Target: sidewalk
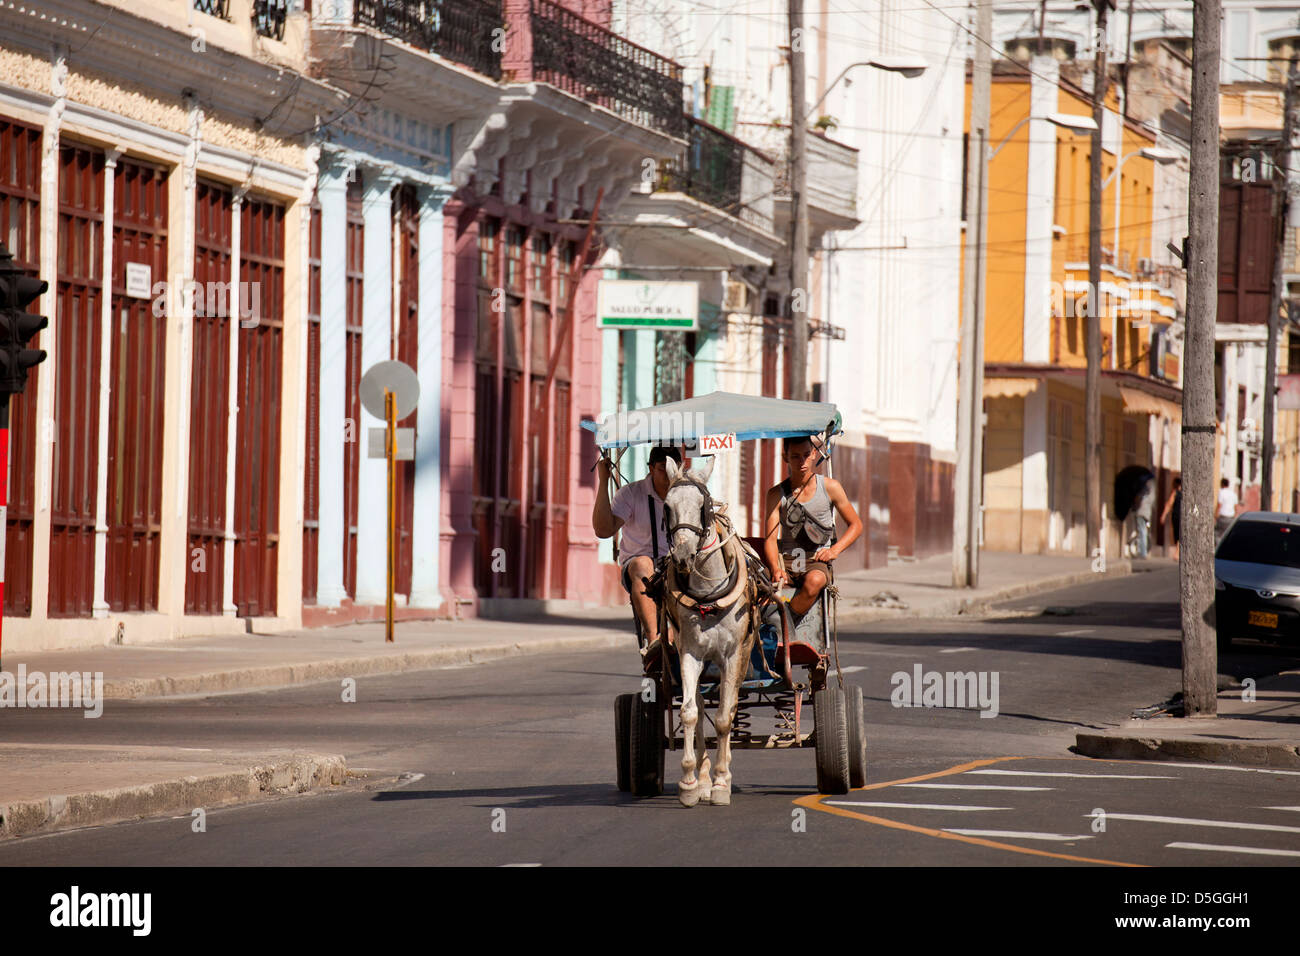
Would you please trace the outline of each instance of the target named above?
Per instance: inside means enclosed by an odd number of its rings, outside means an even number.
[[[1104,571],[1093,571],[1092,560],[1080,557],[992,552],[980,552],[979,588],[958,590],[952,586],[952,559],[949,552],[912,562],[899,562],[883,568],[852,572],[836,576],[841,598],[838,610],[840,621],[886,619],[909,616],[942,617],[986,612],[995,604],[1034,593],[1049,591],[1131,573],[1134,564],[1126,559],[1108,562]],[[1147,562],[1163,566],[1163,560]]]
[[[1086,756],[1115,759],[1183,760],[1279,769],[1300,770],[1300,669],[1261,679],[1253,690],[1253,701],[1241,686],[1219,692],[1216,718],[1183,718],[1163,716],[1128,720],[1122,727],[1099,733],[1078,733],[1075,750]]]
[[[226,693],[435,668],[460,667],[518,656],[633,647],[630,613],[626,607],[581,609],[518,620],[415,621],[397,624],[395,643],[385,644],[382,622],[267,635],[225,636],[36,653],[5,651],[3,671],[103,673],[104,716],[111,720],[113,701],[151,697]],[[0,839],[160,814],[188,814],[192,809],[272,794],[343,785],[348,777],[344,757],[332,755],[200,751],[143,746],[113,747],[0,743]],[[840,621],[975,613],[995,602],[1098,578],[1084,558],[984,553],[980,589],[959,592],[952,589],[949,554],[841,576]],[[872,600],[885,590],[907,607],[880,607]],[[1129,573],[1127,564],[1114,564],[1106,575]],[[0,739],[7,710],[0,709]]]

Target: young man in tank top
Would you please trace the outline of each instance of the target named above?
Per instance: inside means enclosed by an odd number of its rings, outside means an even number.
[[[769,490],[766,495],[765,558],[773,580],[778,587],[793,586],[798,590],[789,604],[797,618],[807,612],[833,577],[830,564],[862,535],[862,522],[839,482],[815,473],[821,457],[810,436],[783,439],[783,457],[788,473],[787,479]],[[837,539],[835,533],[836,511],[846,524],[844,536]]]

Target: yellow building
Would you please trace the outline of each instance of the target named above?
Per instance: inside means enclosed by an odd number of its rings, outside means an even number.
[[[1061,76],[1061,66],[1051,58],[1035,58],[1026,66],[1000,63],[994,75],[989,143],[988,228],[985,344],[984,547],[996,550],[1085,554],[1084,402],[1089,220],[1090,95]],[[1107,557],[1122,556],[1130,530],[1114,519],[1114,477],[1125,465],[1144,464],[1158,475],[1157,517],[1179,466],[1182,272],[1165,249],[1171,215],[1164,199],[1186,188],[1186,147],[1158,140],[1155,132],[1121,115],[1113,83],[1103,125],[1101,319],[1102,345],[1101,387],[1103,543]],[[1153,536],[1152,545],[1170,540],[1167,525],[1163,537]]]

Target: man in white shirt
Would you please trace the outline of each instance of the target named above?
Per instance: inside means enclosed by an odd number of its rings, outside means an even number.
[[[1236,492],[1231,488],[1229,479],[1224,477],[1221,481],[1221,489],[1218,495],[1218,505],[1216,515],[1216,539],[1221,538],[1235,516],[1238,503]]]
[[[598,538],[609,538],[621,530],[619,557],[623,587],[629,592],[631,605],[648,638],[648,647],[658,640],[656,604],[645,592],[645,579],[653,575],[657,564],[668,556],[669,546],[664,517],[664,499],[669,483],[665,461],[671,457],[680,467],[681,455],[677,448],[654,446],[649,455],[649,472],[645,478],[631,482],[619,489],[611,503],[608,492],[610,462],[602,457],[598,467],[599,481],[592,519],[593,529]]]

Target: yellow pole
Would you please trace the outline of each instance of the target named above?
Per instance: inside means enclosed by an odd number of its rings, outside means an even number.
[[[395,484],[396,466],[395,430],[396,420],[395,395],[392,391],[385,389],[386,447],[388,478],[387,510],[388,514],[387,529],[387,576],[386,599],[386,642],[394,642],[394,605],[396,518]]]

